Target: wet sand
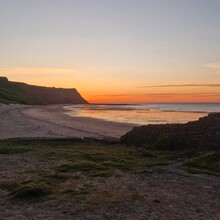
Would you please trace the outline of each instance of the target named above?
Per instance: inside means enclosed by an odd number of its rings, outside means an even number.
[[[97,138],[118,138],[133,128],[136,125],[132,124],[118,123],[106,121],[99,119],[90,118],[82,117],[72,117],[66,114],[66,110],[63,109],[64,105],[31,106],[21,105],[0,105],[0,139],[15,138],[60,138],[82,138],[86,137]]]

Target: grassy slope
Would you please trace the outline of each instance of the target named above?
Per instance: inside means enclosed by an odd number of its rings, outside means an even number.
[[[0,103],[7,104],[55,104],[72,103],[76,103],[83,104],[88,103],[81,96],[77,91],[76,89],[68,89],[54,88],[37,86],[29,85],[24,83],[14,82],[7,81],[7,79],[2,79],[0,76]]]
[[[25,98],[27,97],[22,97],[24,96],[15,92],[17,91],[11,92],[5,90],[1,90],[0,93],[0,103],[5,104],[28,104],[32,103],[31,104],[33,103],[27,99]]]
[[[32,100],[29,99],[23,92],[21,88],[24,84],[19,83],[15,83],[7,81],[4,81],[0,80],[0,103],[7,104],[13,103],[14,104],[18,103],[21,104],[32,104]]]

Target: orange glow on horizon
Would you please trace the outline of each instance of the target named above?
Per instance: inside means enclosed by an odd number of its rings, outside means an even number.
[[[192,83],[187,84],[181,83],[153,84],[148,84],[144,85],[144,82],[138,82],[130,80],[126,81],[117,80],[113,78],[107,78],[103,77],[93,78],[86,76],[82,77],[83,72],[72,69],[52,68],[11,68],[7,69],[5,68],[0,70],[3,72],[7,72],[6,76],[11,81],[22,82],[33,85],[61,88],[76,88],[83,98],[84,98],[91,103],[124,103],[147,102],[220,102],[220,84],[214,83],[202,83],[198,84]]]
[[[159,98],[151,97],[150,95],[148,96],[142,96],[120,97],[108,96],[108,98],[105,97],[105,96],[97,98],[94,98],[87,96],[86,100],[91,103],[114,103],[123,103],[148,102],[153,102],[157,103],[164,102],[206,102],[211,102],[215,103],[220,102],[220,95],[217,97],[198,97],[185,95],[177,96],[174,95],[169,97]]]
[[[138,1],[138,5],[131,1],[113,1],[87,0],[83,1],[67,0],[41,1],[17,1],[2,0],[0,4],[0,28],[1,32],[0,71],[0,76],[7,77],[9,81],[26,83],[32,85],[47,87],[76,89],[82,97],[90,102],[115,102],[119,103],[158,102],[220,102],[220,58],[219,54],[220,48],[220,31],[219,27],[220,21],[219,5],[220,0],[206,1],[198,0],[190,1],[161,1]]]

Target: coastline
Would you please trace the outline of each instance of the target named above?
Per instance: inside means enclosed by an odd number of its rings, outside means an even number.
[[[19,138],[84,138],[84,137],[101,139],[99,138],[118,138],[136,126],[135,124],[120,123],[107,121],[100,119],[91,118],[87,117],[72,117],[65,113],[64,105],[45,105],[39,106],[19,105],[0,105],[0,112],[1,115],[0,120],[0,139]]]
[[[118,137],[134,126],[130,124],[124,124],[89,118],[72,117],[65,113],[62,105],[35,106],[15,105],[0,105],[0,153],[1,165],[0,173],[2,177],[0,183],[0,212],[3,219],[29,219],[33,218],[56,219],[120,219],[135,219],[140,218],[149,219],[156,216],[156,219],[167,219],[171,218],[178,219],[209,219],[216,219],[220,216],[218,211],[219,203],[219,188],[220,180],[218,176],[207,175],[207,170],[195,174],[189,169],[198,168],[189,164],[198,161],[198,157],[187,158],[186,151],[145,151],[150,154],[137,153],[135,149],[129,148],[121,143],[114,144],[97,141],[81,141],[73,138],[95,138]],[[209,169],[215,168],[217,170],[218,163],[217,159],[213,160],[210,166],[210,154],[208,154]],[[202,164],[206,164],[207,152],[205,152],[205,158],[199,157]],[[217,158],[219,154],[212,154],[213,158]]]
[[[168,124],[180,123],[180,124],[189,122],[197,120],[202,117],[206,116],[212,112],[216,112],[218,105],[211,107],[206,104],[203,106],[199,106],[192,104],[186,106],[182,105],[160,104],[139,104],[139,106],[135,105],[107,105],[103,104],[97,105],[89,104],[91,105],[75,105],[63,107],[68,110],[68,114],[74,117],[89,117],[120,123],[130,123],[135,124],[138,126],[150,124],[163,124],[170,123]],[[198,106],[202,110],[198,111]],[[220,110],[220,104],[219,107]]]

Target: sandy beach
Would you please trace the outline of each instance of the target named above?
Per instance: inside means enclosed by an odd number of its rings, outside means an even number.
[[[132,124],[118,123],[91,118],[76,117],[72,117],[66,114],[66,110],[63,109],[64,105],[31,106],[23,105],[0,105],[0,139],[15,138],[51,138],[55,137],[59,138],[84,138],[82,137],[101,138],[107,137],[110,138],[118,138],[130,130],[136,125]]]

